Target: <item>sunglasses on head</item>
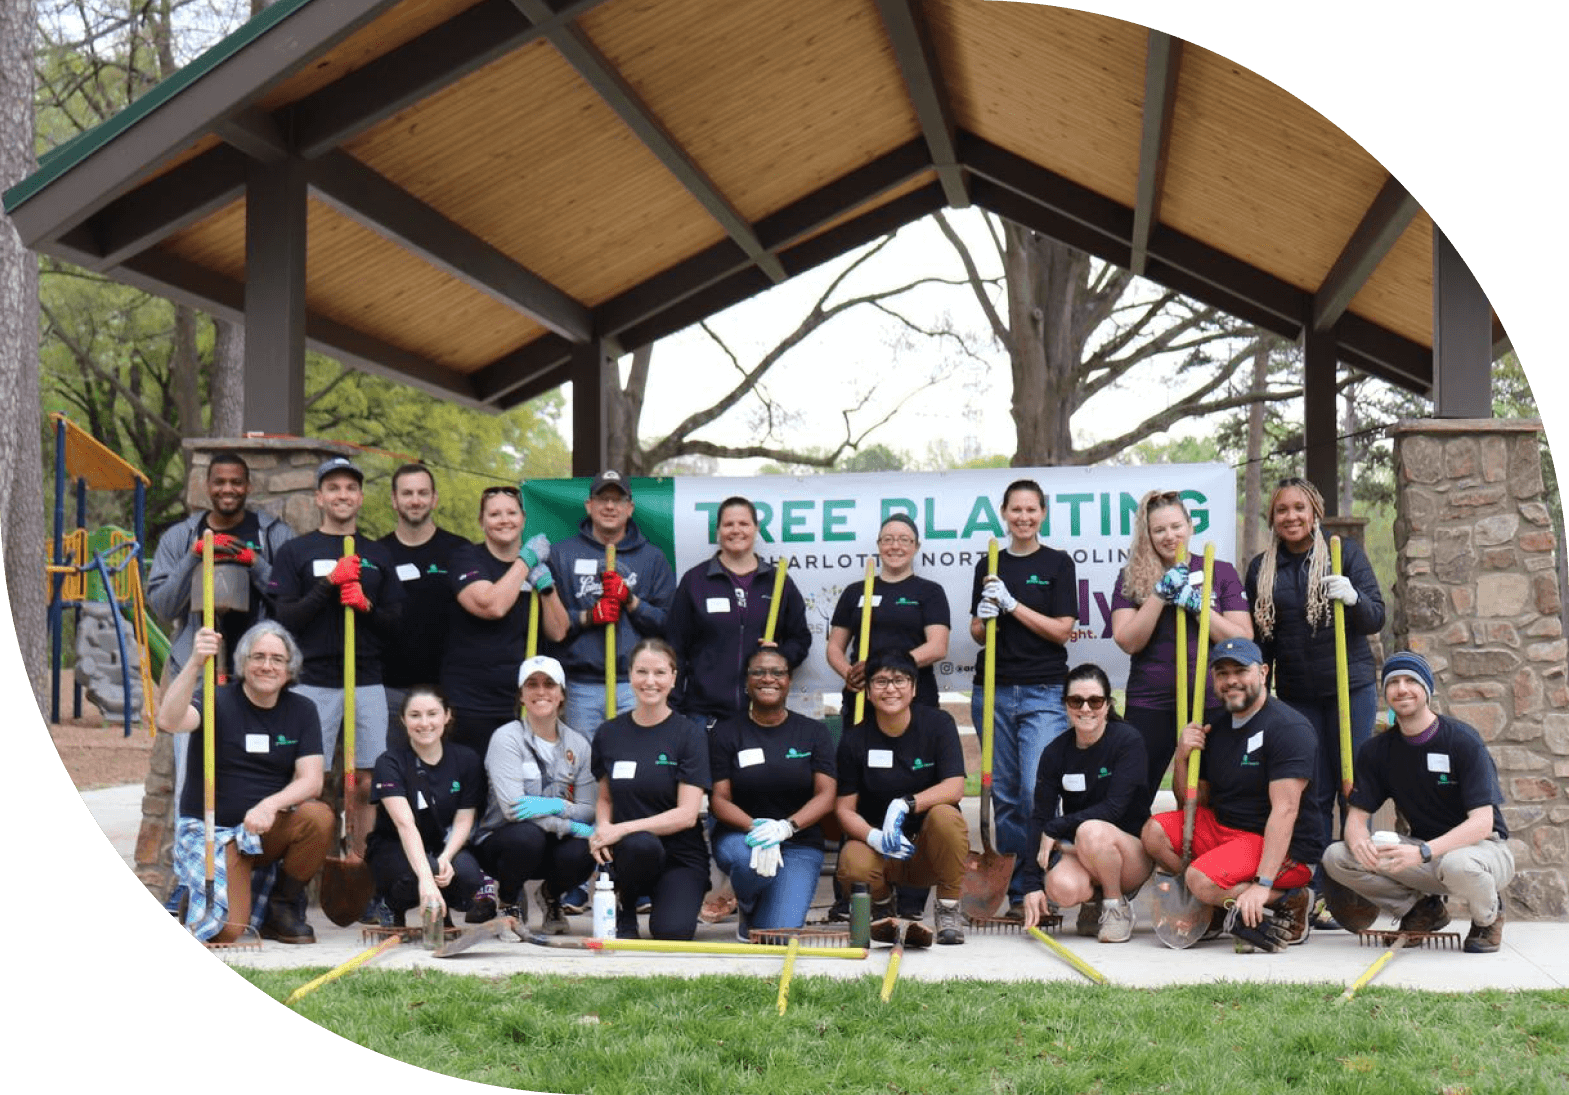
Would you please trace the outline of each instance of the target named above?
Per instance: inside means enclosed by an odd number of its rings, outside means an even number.
[[[1168,505],[1181,503],[1181,491],[1166,491],[1152,495],[1147,502],[1147,508],[1152,511]]]
[[[1107,697],[1102,695],[1090,696],[1082,696],[1068,695],[1065,700],[1067,707],[1076,710],[1087,708],[1093,711],[1100,711],[1107,703]]]
[[[497,495],[506,495],[519,500],[521,496],[519,488],[512,486],[500,485],[485,488],[482,492],[481,497],[482,501]]]
[[[1288,488],[1298,488],[1310,486],[1310,483],[1304,478],[1297,476],[1290,476],[1279,479],[1276,488],[1278,490]]]

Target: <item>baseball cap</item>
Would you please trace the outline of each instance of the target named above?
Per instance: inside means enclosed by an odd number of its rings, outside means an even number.
[[[613,469],[606,469],[597,475],[592,483],[589,493],[590,497],[597,495],[601,490],[608,486],[619,488],[630,500],[632,493],[628,481],[617,471]]]
[[[363,472],[351,461],[347,457],[337,456],[329,459],[320,464],[316,472],[316,484],[318,488],[326,477],[336,472],[345,472],[352,475],[359,483],[363,484],[364,480]]]
[[[1213,648],[1208,662],[1211,668],[1221,661],[1231,661],[1243,666],[1261,665],[1265,662],[1260,648],[1250,640],[1238,637],[1234,637],[1222,641]]]
[[[559,661],[553,657],[542,655],[538,655],[526,659],[520,664],[517,681],[520,688],[533,673],[544,673],[552,680],[564,689],[565,685],[564,671]]]

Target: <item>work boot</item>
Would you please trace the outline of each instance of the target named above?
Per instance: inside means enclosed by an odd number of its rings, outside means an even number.
[[[873,900],[871,915],[870,936],[873,941],[892,944],[898,941],[899,927],[896,917],[896,908],[892,893],[880,901]]]
[[[1313,908],[1313,896],[1311,890],[1305,887],[1298,887],[1285,892],[1281,898],[1265,907],[1273,910],[1275,919],[1282,929],[1287,946],[1304,943],[1312,929],[1311,913]]]
[[[365,925],[380,925],[383,920],[383,913],[388,907],[383,897],[379,895],[373,895],[359,918],[359,923]]]
[[[1103,909],[1099,923],[1098,940],[1103,943],[1120,943],[1130,940],[1135,920],[1134,909],[1125,897],[1110,901],[1102,901]]]
[[[305,883],[290,876],[280,870],[270,895],[267,916],[259,932],[263,938],[290,944],[312,944],[316,942],[314,931],[304,918],[297,901],[303,894]]]
[[[1103,902],[1099,897],[1080,904],[1076,922],[1076,935],[1087,937],[1098,937],[1103,910]]]
[[[549,888],[548,883],[543,883],[539,886],[536,896],[536,902],[543,913],[540,929],[545,935],[566,935],[569,931],[569,925],[563,913],[559,900]]]
[[[935,905],[936,941],[939,945],[957,945],[965,942],[962,918],[960,914],[958,899],[945,899],[937,898]]]
[[[1441,931],[1451,920],[1442,895],[1427,895],[1418,900],[1400,919],[1399,932],[1419,932],[1428,933]],[[1420,945],[1420,941],[1408,941],[1407,946]]]
[[[1212,910],[1209,926],[1200,938],[1201,942],[1214,939],[1224,934],[1227,910],[1222,907],[1216,906]]]
[[[1497,917],[1488,925],[1479,925],[1473,921],[1463,945],[1464,951],[1468,953],[1493,953],[1500,949],[1505,916],[1502,900],[1500,901]]]
[[[635,940],[640,939],[636,898],[629,907],[618,892],[617,900],[616,935],[618,940]]]

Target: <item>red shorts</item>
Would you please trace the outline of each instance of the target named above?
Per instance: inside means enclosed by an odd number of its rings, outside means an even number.
[[[1252,882],[1257,876],[1264,843],[1262,835],[1229,828],[1218,823],[1212,810],[1202,805],[1195,809],[1192,865],[1221,889],[1230,889],[1238,885]],[[1307,885],[1312,877],[1312,868],[1288,858],[1283,861],[1275,880],[1275,888],[1284,890]],[[1155,815],[1153,819],[1160,825],[1174,849],[1181,850],[1184,813],[1180,810]]]

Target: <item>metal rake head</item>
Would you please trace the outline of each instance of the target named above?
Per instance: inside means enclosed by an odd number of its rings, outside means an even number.
[[[424,933],[419,925],[398,927],[394,926],[364,926],[361,931],[361,943],[371,944],[397,936],[405,943],[418,942]],[[452,926],[443,927],[443,940],[451,940],[461,934],[462,929]]]
[[[765,945],[787,945],[791,939],[797,940],[802,946],[825,947],[851,947],[851,934],[848,926],[841,928],[809,926],[798,928],[752,929],[749,933],[749,942]]]
[[[1461,936],[1455,932],[1428,932],[1388,930],[1363,930],[1356,933],[1360,945],[1376,947],[1381,949],[1393,946],[1403,934],[1406,948],[1424,947],[1431,949],[1441,949],[1462,950]]]
[[[1023,934],[1027,926],[1022,918],[988,916],[984,917],[967,917],[970,927],[976,931],[985,934]],[[1038,926],[1044,931],[1054,934],[1061,927],[1062,919],[1061,914],[1050,914],[1042,918]]]
[[[254,927],[247,925],[238,939],[230,942],[219,942],[207,941],[203,944],[208,950],[216,952],[239,951],[258,951],[262,949],[262,941],[260,935]]]

